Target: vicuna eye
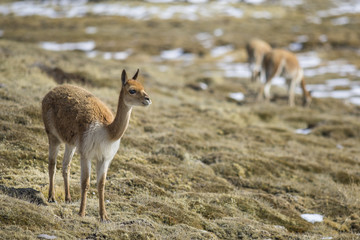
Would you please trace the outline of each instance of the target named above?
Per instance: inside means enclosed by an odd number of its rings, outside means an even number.
[[[135,90],[131,89],[133,90],[129,90],[130,95],[131,94],[135,94],[136,92],[136,90]]]

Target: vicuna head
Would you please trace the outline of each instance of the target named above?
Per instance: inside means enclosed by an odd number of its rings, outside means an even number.
[[[125,104],[130,107],[135,106],[148,106],[152,103],[148,95],[145,91],[144,88],[141,83],[136,80],[139,72],[139,68],[134,76],[130,79],[128,79],[127,75],[125,70],[123,70],[121,78],[122,82],[122,93]]]

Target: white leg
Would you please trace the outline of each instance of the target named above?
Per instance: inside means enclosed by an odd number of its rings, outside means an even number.
[[[69,188],[70,167],[71,161],[77,147],[66,144],[62,167],[62,172],[64,180],[65,194],[65,202],[71,202],[71,198]]]
[[[105,192],[105,186],[107,173],[109,165],[110,165],[111,159],[109,160],[99,159],[97,162],[97,183],[99,199],[99,208],[100,220],[103,221],[107,221],[109,220],[105,207],[105,200],[104,196]]]
[[[81,156],[81,201],[79,215],[81,216],[85,216],[86,204],[87,193],[89,189],[90,183],[91,163],[91,158],[83,156]]]
[[[266,84],[265,82],[264,91],[264,95],[266,100],[269,101],[270,99],[270,94],[271,82],[267,82]]]
[[[295,102],[295,91],[296,83],[296,79],[292,78],[294,79],[291,79],[289,90],[289,106],[294,106]]]
[[[48,160],[49,182],[49,187],[48,202],[55,202],[55,191],[54,184],[56,168],[56,159],[58,154],[60,142],[56,137],[51,134],[48,134],[49,144],[49,156]]]

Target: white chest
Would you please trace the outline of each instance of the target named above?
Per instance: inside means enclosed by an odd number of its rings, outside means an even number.
[[[102,161],[111,161],[117,152],[119,148],[120,144],[120,139],[115,141],[111,141],[107,131],[103,125],[98,123],[93,123],[90,127],[88,131],[84,134],[81,146],[80,147],[81,154],[86,154],[89,159],[94,157]]]

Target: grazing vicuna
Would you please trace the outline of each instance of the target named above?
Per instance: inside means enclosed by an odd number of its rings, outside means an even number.
[[[105,183],[108,168],[119,147],[121,139],[128,126],[133,106],[147,106],[152,103],[140,82],[136,81],[139,71],[138,69],[132,79],[128,79],[124,69],[121,77],[122,83],[122,87],[118,101],[117,111],[115,117],[105,104],[85,89],[71,85],[63,85],[56,87],[45,96],[42,102],[42,115],[49,142],[49,179],[50,181],[48,202],[55,202],[54,180],[56,164],[56,159],[58,152],[60,143],[65,142],[65,150],[62,167],[65,189],[65,201],[70,203],[71,199],[69,189],[70,164],[76,148],[81,156],[81,202],[79,215],[84,217],[86,206],[86,198],[90,183],[91,161],[93,158],[97,158],[97,182],[99,201],[99,209],[101,221],[107,221],[108,217],[105,209],[104,198]]]
[[[246,51],[247,49],[249,67],[251,72],[251,80],[255,82],[259,81],[261,78],[261,69],[264,56],[267,53],[272,49],[270,45],[264,41],[256,38],[254,38],[249,41],[246,45]]]
[[[303,94],[303,106],[309,106],[311,102],[311,98],[310,94],[306,89],[305,85],[304,72],[299,63],[294,53],[281,49],[274,49],[266,54],[265,54],[262,67],[263,71],[265,71],[265,78],[266,76],[265,84],[262,85],[260,90],[258,94],[258,101],[262,99],[264,94],[267,101],[270,99],[270,92],[271,82],[274,77],[284,77],[289,88],[289,105],[294,107],[295,101],[295,87],[300,83]]]

